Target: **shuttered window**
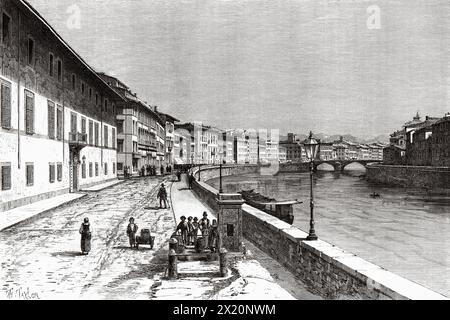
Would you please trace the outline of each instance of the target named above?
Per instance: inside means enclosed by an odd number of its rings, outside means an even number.
[[[116,133],[115,128],[112,128],[112,148],[115,149],[116,147]]]
[[[55,105],[53,102],[49,101],[48,102],[48,135],[50,139],[55,139]]]
[[[56,133],[58,141],[59,140],[62,140],[63,134],[63,113],[62,109],[58,106],[57,113],[57,120],[56,118],[57,125],[56,123],[57,131]]]
[[[108,173],[108,167],[106,162],[104,165],[104,174],[107,175]]]
[[[89,177],[92,177],[93,175],[93,164],[91,161],[89,164]]]
[[[86,177],[86,163],[87,162],[83,161],[81,166],[82,168],[82,178],[85,179]]]
[[[93,143],[93,121],[91,120],[89,120],[89,144],[92,145]]]
[[[95,123],[95,146],[98,146],[99,144],[99,124],[97,123]]]
[[[99,172],[99,166],[97,162],[95,164],[95,176],[98,176]]]
[[[1,165],[1,189],[4,190],[10,190],[11,188],[11,164],[9,163],[5,163]]]
[[[25,123],[26,133],[29,134],[34,134],[34,115],[35,103],[34,94],[26,90],[25,93]]]
[[[108,128],[105,124],[104,127],[104,147],[108,147]]]
[[[116,172],[116,164],[117,163],[113,162],[112,167],[113,174],[117,173]]]
[[[49,164],[49,181],[50,183],[54,183],[55,179],[55,164]]]
[[[84,134],[86,133],[86,118],[82,117],[81,122],[81,133]]]
[[[0,100],[1,106],[0,110],[1,120],[1,125],[2,127],[7,129],[11,128],[11,87],[8,83],[1,81]]]
[[[26,166],[26,185],[28,186],[32,186],[34,183],[34,164],[30,163],[27,163]]]
[[[58,181],[62,181],[62,165],[63,164],[59,163],[57,165],[57,179]]]
[[[71,115],[71,133],[77,133],[77,116],[76,114],[72,112]]]

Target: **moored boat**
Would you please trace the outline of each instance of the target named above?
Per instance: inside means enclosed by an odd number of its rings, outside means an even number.
[[[297,200],[286,200],[278,201],[273,198],[267,197],[258,193],[252,189],[250,190],[243,190],[239,192],[247,204],[265,212],[269,214],[290,224],[292,224],[294,220],[293,209],[293,205],[302,202]]]

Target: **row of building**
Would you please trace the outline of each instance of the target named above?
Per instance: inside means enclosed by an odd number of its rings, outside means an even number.
[[[391,165],[431,166],[450,167],[450,113],[445,114],[443,117],[433,117],[427,116],[422,120],[418,113],[411,121],[406,122],[401,129],[396,131],[390,135],[390,145],[384,149],[383,163]]]
[[[382,160],[383,156],[383,149],[387,145],[380,143],[362,144],[344,140],[342,136],[340,139],[332,142],[323,142],[318,139],[319,145],[318,159],[325,161],[330,160]],[[280,145],[286,149],[286,162],[303,162],[308,161],[304,146],[303,146],[302,141],[299,137],[292,133],[288,133],[287,140],[280,142]]]

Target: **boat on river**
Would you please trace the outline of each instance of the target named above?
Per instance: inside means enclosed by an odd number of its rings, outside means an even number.
[[[293,209],[293,205],[301,203],[303,202],[296,200],[278,200],[262,195],[259,193],[254,191],[254,189],[249,190],[243,190],[239,192],[247,204],[265,212],[292,225],[294,220]]]

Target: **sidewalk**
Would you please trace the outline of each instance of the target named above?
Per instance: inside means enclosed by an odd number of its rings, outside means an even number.
[[[244,239],[244,243],[247,249],[247,254],[245,259],[230,262],[231,263],[227,278],[220,278],[217,274],[219,265],[217,261],[208,262],[204,261],[178,262],[179,279],[169,281],[163,280],[161,285],[153,292],[155,299],[215,299],[236,300],[259,299],[275,300],[282,299],[289,300],[296,299],[309,300],[322,298],[309,292],[304,284],[299,281],[276,261],[257,248],[251,243]],[[171,189],[171,198],[173,211],[177,221],[181,215],[201,217],[203,210],[207,212],[210,219],[214,217],[210,209],[206,206],[187,188],[186,184],[183,180],[179,182],[173,182]]]
[[[110,181],[92,186],[87,188],[83,188],[79,191],[86,192],[86,191],[91,192],[100,191],[109,187],[111,187],[120,183],[122,183],[126,180],[120,180],[117,179]]]
[[[39,201],[3,212],[0,212],[0,231],[4,230],[33,217],[60,206],[81,198],[85,196],[85,194],[73,193],[67,193],[62,195]]]

